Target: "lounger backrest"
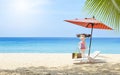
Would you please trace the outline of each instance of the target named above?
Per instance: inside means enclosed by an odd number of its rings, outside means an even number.
[[[100,54],[100,51],[95,51],[94,53],[90,55],[90,57],[95,58]]]

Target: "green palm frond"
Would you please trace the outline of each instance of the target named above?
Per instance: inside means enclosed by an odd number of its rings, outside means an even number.
[[[113,27],[114,29],[119,30],[120,28],[120,0],[86,0],[84,8],[88,13],[90,16],[94,16],[98,19],[104,23]]]

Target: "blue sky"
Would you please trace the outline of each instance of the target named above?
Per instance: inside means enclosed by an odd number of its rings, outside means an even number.
[[[66,19],[73,19],[78,18],[91,17],[81,8],[83,8],[85,0],[0,0],[0,37],[76,37],[75,35],[79,33],[90,33],[90,29],[85,28],[78,26],[65,22],[63,21]],[[99,30],[95,29],[94,32],[94,37],[120,37],[120,33],[113,31]]]

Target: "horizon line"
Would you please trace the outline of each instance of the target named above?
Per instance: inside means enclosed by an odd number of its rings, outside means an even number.
[[[78,38],[76,37],[60,37],[62,36],[58,37],[47,37],[41,36],[43,37],[31,36],[26,36],[28,37],[22,36],[15,36],[13,37],[0,37],[1,38]],[[91,37],[94,38],[120,38],[120,37]]]

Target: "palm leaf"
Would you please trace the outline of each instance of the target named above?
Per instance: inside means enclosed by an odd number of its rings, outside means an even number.
[[[104,23],[113,27],[114,29],[119,30],[120,28],[120,0],[86,0],[84,8],[86,12],[87,11],[89,16],[95,16],[95,18],[96,18]]]

